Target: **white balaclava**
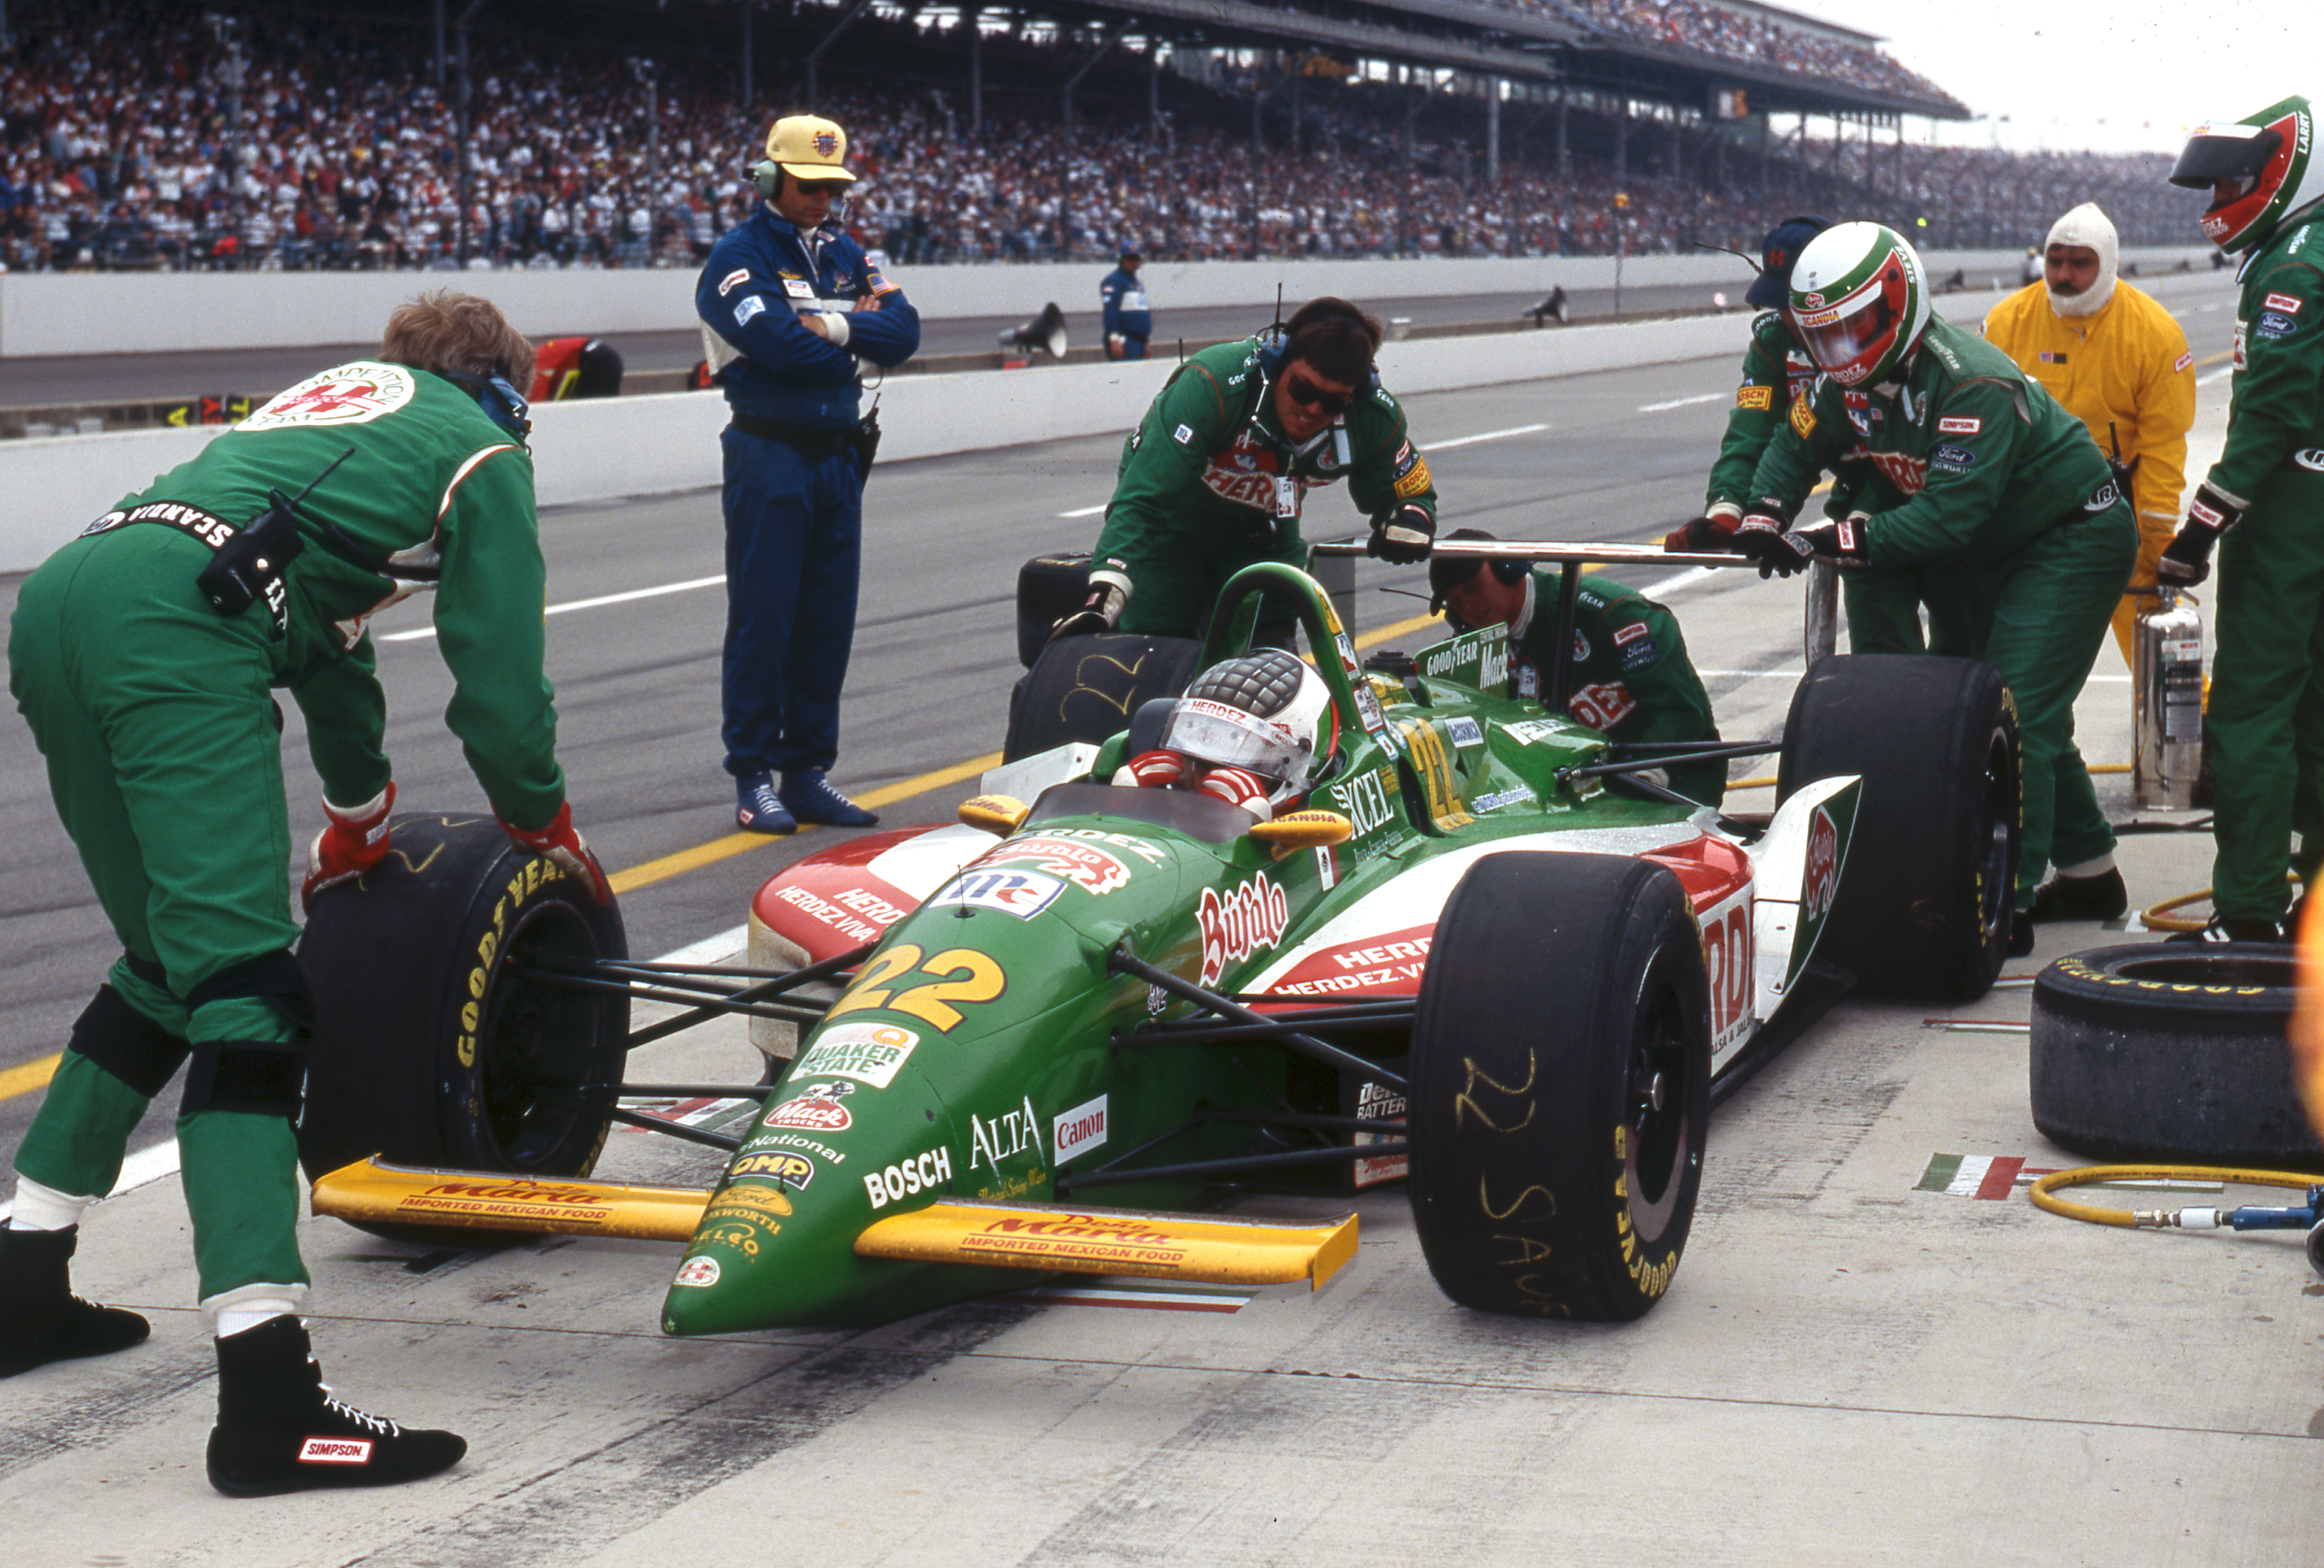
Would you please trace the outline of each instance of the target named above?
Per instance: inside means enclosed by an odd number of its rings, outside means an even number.
[[[2095,203],[2086,202],[2069,211],[2055,223],[2047,236],[2044,248],[2059,244],[2086,246],[2098,254],[2098,268],[2093,285],[2079,296],[2061,296],[2053,290],[2046,291],[2052,309],[2062,317],[2081,317],[2094,314],[2109,301],[2116,285],[2119,241],[2114,226]]]

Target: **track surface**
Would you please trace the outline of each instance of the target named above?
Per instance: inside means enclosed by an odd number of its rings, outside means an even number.
[[[210,1366],[174,1183],[141,1187],[96,1213],[78,1266],[84,1287],[155,1317],[155,1342],[130,1354],[0,1382],[0,1493],[26,1562],[639,1564],[779,1542],[784,1558],[835,1563],[1397,1562],[1536,1562],[1709,1553],[1739,1563],[2307,1563],[2321,1512],[2312,1499],[2319,1304],[2294,1243],[2114,1233],[1914,1186],[1932,1153],[2003,1154],[2071,1165],[2030,1129],[2021,1036],[1933,1033],[1916,1007],[1849,1002],[1718,1118],[1695,1241],[1673,1297],[1637,1326],[1578,1330],[1476,1317],[1434,1293],[1395,1190],[1365,1198],[1360,1260],[1320,1299],[1274,1290],[1231,1315],[990,1303],[857,1335],[786,1333],[679,1343],[652,1333],[669,1250],[577,1241],[431,1259],[318,1220],[306,1226],[318,1347],[333,1382],[358,1404],[471,1436],[472,1457],[446,1481],[387,1492],[229,1505],[200,1481]],[[997,742],[1014,660],[1010,610],[1016,561],[1093,535],[1118,445],[1100,438],[882,467],[871,483],[864,597],[838,780],[902,822],[946,816]],[[577,822],[618,872],[635,952],[660,954],[733,929],[754,885],[832,834],[733,847],[715,732],[722,595],[704,587],[552,614],[549,647]],[[1733,382],[1728,359],[1412,399],[1452,521],[1517,535],[1642,542],[1692,512]],[[49,805],[27,733],[0,725],[2,1075],[55,1051],[111,946]],[[1729,739],[1775,735],[1798,669],[1799,591],[1734,572],[1644,575],[1679,612]],[[707,493],[547,514],[552,606],[714,576],[720,567],[715,494]],[[468,808],[479,799],[438,720],[447,685],[426,638],[381,643],[404,802]],[[2207,839],[2128,839],[2125,860],[2140,902],[2201,885]],[[2121,760],[2127,702],[2110,652],[2080,710],[2093,761]],[[604,1174],[704,1177],[700,1156],[622,1135]],[[2199,358],[2220,355],[2233,318],[2224,288],[2183,300]],[[655,1057],[653,1075],[735,1072],[734,1041],[711,1037]],[[319,820],[296,733],[286,740],[295,820]],[[1367,594],[1359,634],[1409,619],[1412,601]],[[0,1098],[0,1147],[13,1147],[37,1093]],[[2024,993],[2001,990],[1964,1014],[2023,1020]],[[2070,927],[2044,931],[2042,960],[2108,936]],[[1343,501],[1324,497],[1309,535],[1353,531]],[[1368,587],[1413,586],[1421,572],[1370,567]],[[2226,397],[2223,379],[2202,394],[2212,441]],[[386,638],[426,625],[408,609],[382,623]]]

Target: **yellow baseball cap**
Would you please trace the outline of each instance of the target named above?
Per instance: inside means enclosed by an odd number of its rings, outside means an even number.
[[[766,140],[766,156],[794,178],[801,180],[853,181],[858,177],[843,166],[847,146],[847,135],[835,122],[814,115],[789,115],[774,122]]]

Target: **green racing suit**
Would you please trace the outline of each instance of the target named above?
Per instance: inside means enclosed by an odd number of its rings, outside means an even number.
[[[23,582],[10,631],[10,686],[45,758],[53,800],[124,952],[107,978],[114,993],[155,1035],[193,1050],[278,1047],[304,1036],[298,989],[204,985],[285,954],[298,936],[284,871],[291,850],[274,688],[287,689],[305,717],[309,752],[329,801],[349,807],[379,798],[392,779],[383,742],[385,706],[365,625],[374,613],[433,586],[436,634],[456,686],[446,715],[496,814],[521,828],[547,826],[565,801],[550,688],[543,675],[545,571],[538,544],[530,455],[452,382],[405,366],[361,360],[324,372],[281,394],[59,549]],[[289,1115],[197,1106],[178,1126],[204,1300],[254,1285],[305,1286],[293,1231],[300,1200]],[[104,1195],[118,1175],[126,1141],[160,1083],[134,1085],[76,1048],[68,1050],[15,1158],[19,1174],[65,1194]],[[271,490],[293,496],[348,453],[299,508],[301,549],[281,571],[280,619],[265,601],[224,614],[196,586],[217,544],[266,509]]]
[[[1930,321],[1899,385],[1851,391],[1824,378],[1770,444],[1753,480],[1754,506],[1793,518],[1815,478],[1851,441],[1864,441],[1879,473],[1906,500],[1872,514],[1858,528],[1860,563],[1870,567],[1931,567],[1973,575],[1978,620],[1961,645],[1932,650],[1986,659],[1999,669],[2014,694],[2022,739],[2024,835],[2016,901],[2026,908],[2048,862],[2080,865],[2110,853],[2115,843],[2073,740],[2073,700],[2087,679],[2135,558],[2138,536],[2131,510],[2086,428],[1995,346],[1940,318]]]
[[[2216,775],[2214,909],[2223,918],[2274,919],[2285,910],[2291,834],[2300,834],[2299,866],[2310,876],[2324,859],[2324,208],[2311,208],[2255,249],[2241,269],[2229,420],[2222,454],[2205,478],[2209,487],[2246,510],[2220,542],[2216,653],[2208,713]]]
[[[1279,429],[1257,339],[1216,345],[1192,355],[1174,372],[1126,441],[1094,556],[1120,563],[1134,585],[1119,627],[1126,632],[1185,637],[1195,636],[1226,578],[1252,561],[1272,559],[1306,566],[1299,520],[1307,492],[1345,477],[1352,502],[1370,519],[1382,518],[1409,503],[1436,513],[1437,498],[1425,458],[1411,442],[1403,409],[1385,388],[1360,389],[1338,423],[1296,448]]]

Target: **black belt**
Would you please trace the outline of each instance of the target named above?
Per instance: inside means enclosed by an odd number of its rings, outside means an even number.
[[[747,435],[781,441],[810,458],[820,459],[837,456],[853,450],[857,433],[855,427],[823,428],[804,427],[734,412],[730,415],[731,427]]]
[[[153,522],[168,525],[198,540],[214,551],[221,548],[240,530],[236,525],[201,508],[180,503],[164,501],[142,503],[136,507],[108,512],[82,530],[81,538],[103,532],[131,523]]]

